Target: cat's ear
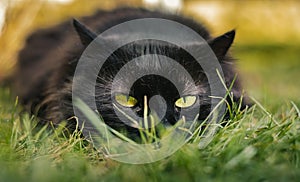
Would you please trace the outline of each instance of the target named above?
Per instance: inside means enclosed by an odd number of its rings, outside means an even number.
[[[220,36],[208,41],[208,43],[219,60],[222,60],[226,54],[233,42],[235,37],[235,30],[232,30]]]
[[[86,46],[94,40],[97,36],[95,33],[90,30],[85,26],[78,21],[79,20],[73,19],[73,25],[79,36],[81,40],[82,44]]]

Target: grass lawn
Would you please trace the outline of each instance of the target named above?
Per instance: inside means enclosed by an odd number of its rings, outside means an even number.
[[[300,72],[299,47],[271,46],[236,46],[234,50],[236,57],[241,60],[238,64],[245,82],[245,86],[251,96],[258,100],[257,104],[250,109],[229,120],[227,125],[221,129],[204,148],[199,149],[198,144],[207,141],[202,139],[187,144],[173,155],[155,163],[140,165],[125,164],[114,161],[95,151],[89,146],[84,145],[82,140],[76,132],[69,138],[59,137],[60,129],[52,133],[42,128],[37,132],[32,130],[36,119],[25,113],[21,113],[21,106],[16,104],[16,98],[12,97],[9,89],[4,87],[0,88],[0,181],[117,181],[258,181],[300,181],[300,94]]]

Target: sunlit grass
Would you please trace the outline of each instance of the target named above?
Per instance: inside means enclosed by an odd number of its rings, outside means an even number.
[[[269,111],[259,103],[239,116],[231,118],[225,125],[219,127],[218,131],[207,143],[203,148],[199,149],[198,143],[204,138],[198,139],[185,145],[173,155],[158,162],[144,165],[131,165],[114,162],[101,152],[97,151],[80,137],[81,131],[76,132],[67,137],[62,134],[63,126],[53,131],[43,128],[35,129],[36,120],[25,113],[19,116],[19,110],[10,94],[8,89],[1,89],[0,126],[1,139],[0,164],[6,166],[0,173],[1,181],[30,181],[34,180],[51,181],[57,180],[62,181],[79,181],[86,180],[90,181],[109,180],[159,180],[177,181],[186,180],[215,180],[220,181],[229,180],[233,181],[248,180],[254,181],[265,180],[296,181],[300,176],[300,117],[299,108],[293,103],[286,105],[284,110],[273,113]],[[45,175],[44,169],[48,169]]]

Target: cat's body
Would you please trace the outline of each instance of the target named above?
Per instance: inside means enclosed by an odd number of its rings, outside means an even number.
[[[89,42],[80,28],[75,26],[79,37],[69,21],[51,28],[37,31],[28,38],[24,49],[20,52],[18,66],[15,76],[15,91],[26,108],[38,116],[41,123],[52,122],[56,124],[73,116],[72,99],[72,78],[79,58]],[[224,73],[227,86],[233,82],[235,74],[233,59],[226,53],[234,38],[234,31],[228,33],[215,39],[212,38],[204,26],[190,19],[177,15],[167,14],[140,9],[123,8],[112,11],[99,11],[92,16],[82,18],[79,20],[92,31],[98,34],[117,24],[130,20],[140,18],[162,18],[175,21],[187,26],[195,31],[205,39],[209,44],[219,60]],[[176,108],[172,109],[176,100],[178,95],[166,80],[153,76],[141,80],[135,84],[135,90],[130,93],[141,103],[144,95],[152,96],[164,92],[162,95],[170,101],[168,111],[164,119],[167,122],[174,124],[178,118],[176,118]],[[118,54],[111,56],[111,63],[116,65],[124,60],[122,55],[137,55],[141,55],[146,54],[144,47],[151,47],[152,52],[162,52],[163,55],[179,60],[187,59],[187,55],[179,48],[167,44],[148,41],[147,43],[129,45],[120,50]],[[96,85],[96,100],[98,109],[104,111],[100,113],[106,122],[115,128],[123,126],[117,119],[113,112],[110,96],[105,95],[101,90],[98,90]],[[205,118],[211,109],[208,103],[209,90],[205,76],[202,71],[198,69],[190,73],[197,78],[199,90],[194,93],[201,98],[202,110],[199,119],[201,120]],[[242,94],[240,86],[239,79],[236,79],[232,89],[235,101],[238,101]],[[102,89],[105,84],[109,85],[111,81],[108,75],[102,74],[104,82],[98,81],[98,87]],[[143,105],[135,107],[137,113],[141,113]],[[70,127],[74,126],[74,121],[70,121]],[[107,96],[108,101],[103,103]]]

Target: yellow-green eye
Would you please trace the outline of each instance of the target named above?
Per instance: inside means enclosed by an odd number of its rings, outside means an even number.
[[[115,99],[118,103],[119,104],[125,107],[132,107],[136,105],[137,104],[137,100],[134,97],[123,94],[116,94],[115,97]]]
[[[180,98],[175,102],[175,104],[176,106],[182,108],[186,108],[192,106],[196,101],[196,96],[184,96]]]

